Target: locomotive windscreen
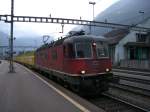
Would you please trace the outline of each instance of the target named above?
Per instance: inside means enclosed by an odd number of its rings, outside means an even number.
[[[87,42],[78,42],[75,44],[76,58],[92,58],[92,48],[91,43]]]
[[[96,46],[97,58],[106,57],[108,57],[108,49],[105,43],[101,42],[96,42]]]

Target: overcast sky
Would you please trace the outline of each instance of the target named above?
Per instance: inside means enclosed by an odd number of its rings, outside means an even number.
[[[71,18],[78,19],[81,17],[83,19],[88,20],[92,20],[92,13],[93,9],[91,4],[90,6],[89,3],[90,0],[14,0],[15,4],[14,9],[14,13],[15,15],[34,16],[41,16],[48,17],[51,13],[51,17]],[[46,34],[56,36],[61,35],[57,33],[61,31],[61,25],[55,24],[49,24],[25,23],[15,23],[15,26],[14,31],[16,36],[22,36],[22,34],[24,34],[28,32],[37,32],[37,34],[44,35]],[[96,2],[95,9],[95,16],[106,9],[107,8],[118,1],[120,0],[91,0],[92,1]],[[10,14],[10,10],[11,0],[0,0],[0,14]],[[66,33],[74,27],[76,27],[73,25],[65,25],[64,28],[64,33]]]

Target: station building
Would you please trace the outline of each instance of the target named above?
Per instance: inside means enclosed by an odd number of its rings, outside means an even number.
[[[112,60],[113,65],[116,66],[131,68],[146,69],[150,69],[150,32],[134,31],[127,29],[120,29],[118,30],[114,30],[104,35],[109,41],[109,48],[110,56]],[[138,26],[148,28],[150,28],[150,18],[147,18],[146,20],[136,26]]]

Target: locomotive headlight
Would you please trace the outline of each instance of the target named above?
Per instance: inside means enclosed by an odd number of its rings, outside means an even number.
[[[96,43],[91,44],[94,46],[96,46]]]
[[[108,68],[106,68],[106,72],[109,72],[111,70]]]
[[[81,74],[85,74],[85,70],[83,70],[82,69]]]

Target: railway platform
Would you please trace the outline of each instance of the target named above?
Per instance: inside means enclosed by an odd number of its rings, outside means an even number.
[[[0,112],[104,112],[103,110],[99,108],[87,101],[76,95],[72,93],[71,92],[66,94],[53,85],[52,85],[34,73],[30,70],[21,65],[14,63],[15,72],[13,73],[9,73],[9,64],[8,62],[3,60],[0,64]]]

